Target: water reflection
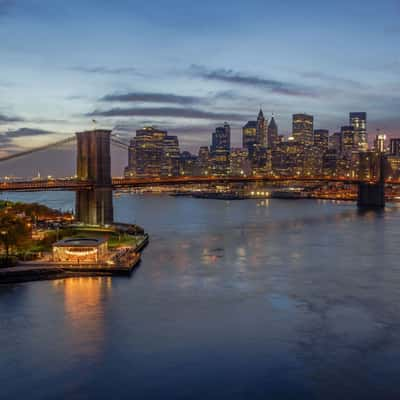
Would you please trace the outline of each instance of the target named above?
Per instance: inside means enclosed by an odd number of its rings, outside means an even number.
[[[105,313],[104,308],[108,297],[110,296],[112,288],[112,277],[79,277],[53,281],[52,284],[55,290],[63,292],[66,328],[69,330],[69,337],[74,347],[79,347],[81,351],[87,355],[93,355],[99,352],[103,344],[105,337]]]
[[[14,293],[5,292],[0,299],[0,312],[7,325],[0,325],[0,338],[4,344],[0,360],[7,359],[4,385],[9,398],[19,398],[19,376],[33,388],[44,386],[50,388],[48,398],[57,398],[52,385],[59,388],[65,382],[74,382],[76,390],[73,394],[84,393],[93,398],[132,398],[158,399],[179,394],[181,398],[338,399],[400,398],[398,379],[400,352],[400,278],[398,261],[400,256],[400,211],[390,205],[384,213],[359,213],[353,203],[272,200],[266,201],[219,202],[161,196],[126,196],[115,199],[117,220],[136,221],[150,231],[151,243],[144,253],[141,267],[131,279],[86,279],[26,284]],[[31,371],[42,371],[41,379],[32,378]]]

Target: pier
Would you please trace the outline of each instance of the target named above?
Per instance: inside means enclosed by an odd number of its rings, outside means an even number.
[[[32,281],[41,280],[62,279],[74,277],[90,277],[113,276],[130,276],[136,267],[140,264],[141,258],[141,253],[149,242],[149,237],[146,233],[140,242],[130,250],[131,255],[118,264],[110,265],[106,263],[96,264],[83,264],[75,265],[41,260],[29,262],[22,262],[17,266],[0,269],[0,284]]]

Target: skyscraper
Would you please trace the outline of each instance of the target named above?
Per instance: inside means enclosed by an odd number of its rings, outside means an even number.
[[[313,145],[313,130],[314,118],[312,115],[302,114],[293,114],[293,126],[292,130],[295,141],[302,145],[310,146]]]
[[[349,123],[354,129],[354,134],[355,144],[360,150],[364,151],[368,150],[367,124],[367,112],[351,112],[349,115]]]
[[[343,151],[342,144],[343,146],[342,139],[342,133],[340,132],[336,132],[329,136],[328,143],[328,148],[336,151],[337,155],[341,155]]]
[[[260,109],[257,119],[256,134],[256,144],[260,145],[261,146],[266,146],[267,134],[267,128],[268,122],[264,117],[263,111]]]
[[[342,150],[345,155],[350,156],[351,152],[357,150],[356,135],[353,126],[342,126],[341,128],[342,146]]]
[[[242,131],[242,147],[248,149],[249,153],[249,155],[252,151],[253,147],[257,142],[257,121],[249,121],[243,126]]]
[[[219,176],[227,174],[229,169],[230,138],[230,127],[228,123],[223,124],[225,125],[216,128],[212,135],[211,156],[211,165],[212,173]]]
[[[131,140],[129,150],[129,163],[125,173],[127,176],[146,177],[159,177],[162,172],[162,166],[164,154],[164,141],[167,136],[167,131],[160,130],[153,127],[146,127],[136,131],[136,136]]]
[[[180,159],[180,175],[185,176],[195,176],[198,169],[197,167],[198,163],[197,164],[198,159],[196,155],[194,155],[187,151],[183,151],[181,154]]]
[[[198,175],[208,175],[211,167],[210,166],[210,151],[208,146],[201,146],[198,151],[197,166]]]
[[[400,138],[394,138],[390,139],[390,155],[396,156],[400,156]]]
[[[229,171],[232,176],[242,176],[251,174],[251,163],[248,157],[248,148],[235,148],[231,149],[230,158],[230,169]]]
[[[317,129],[319,130],[314,130],[314,144],[321,152],[325,152],[328,148],[329,138],[329,131],[325,129]]]
[[[278,127],[275,121],[274,116],[272,116],[271,120],[268,126],[267,135],[267,139],[268,143],[267,144],[270,149],[275,149],[277,145],[279,142]]]
[[[378,133],[376,136],[374,143],[374,148],[376,152],[380,153],[384,153],[385,151],[385,147],[386,135],[382,133]]]
[[[179,176],[180,155],[180,151],[178,138],[179,137],[175,136],[168,135],[164,137],[162,145],[163,149],[162,160],[162,170],[161,172],[163,176]]]
[[[322,161],[322,174],[328,176],[333,176],[336,174],[337,168],[337,161],[338,163],[339,154],[336,148],[330,148],[324,153]]]
[[[230,148],[230,138],[231,134],[230,130],[230,126],[229,124],[225,122],[226,123],[222,126],[216,128],[212,135],[212,140],[211,151],[214,152],[217,150],[224,150],[229,152]]]

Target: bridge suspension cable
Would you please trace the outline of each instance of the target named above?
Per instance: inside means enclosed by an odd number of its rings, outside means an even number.
[[[45,150],[65,144],[75,141],[76,137],[72,136],[65,139],[45,145],[30,149],[20,152],[11,154],[0,158],[0,162],[2,162],[21,157],[34,153]]]
[[[129,149],[129,145],[128,144],[121,141],[115,138],[115,136],[112,136],[111,138],[111,142],[117,146],[125,150]]]

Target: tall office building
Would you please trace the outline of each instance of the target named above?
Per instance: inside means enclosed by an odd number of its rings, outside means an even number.
[[[329,131],[325,129],[316,129],[318,130],[314,130],[314,146],[318,148],[321,152],[325,152],[328,148],[329,142]]]
[[[217,127],[212,135],[211,156],[211,166],[212,174],[220,176],[227,175],[229,168],[230,139],[231,133],[229,124],[225,122],[224,126]]]
[[[179,137],[175,136],[168,135],[164,137],[162,145],[163,150],[162,161],[161,174],[164,176],[179,176],[180,155],[180,151],[178,138]]]
[[[230,157],[230,167],[229,171],[231,176],[246,176],[251,174],[251,163],[248,157],[248,148],[235,148],[231,150]]]
[[[128,166],[125,172],[125,176],[134,176],[142,178],[147,177],[159,177],[162,173],[162,166],[164,158],[164,141],[167,137],[167,131],[160,130],[153,127],[146,127],[136,131],[136,136],[131,140],[129,150],[129,160]],[[175,143],[174,138],[171,143]]]
[[[385,151],[385,149],[386,135],[382,133],[378,133],[375,138],[374,145],[374,150],[378,153],[384,153]]]
[[[229,152],[230,148],[230,137],[231,135],[230,126],[227,122],[224,125],[216,128],[212,135],[212,140],[211,151],[214,152],[217,150],[224,150]]]
[[[197,171],[198,175],[208,175],[210,171],[210,151],[208,146],[201,146],[199,149],[198,153],[197,162]]]
[[[197,163],[198,159],[196,155],[194,155],[187,151],[183,151],[181,154],[180,159],[180,175],[185,176],[195,176],[197,172]]]
[[[268,126],[267,135],[267,142],[268,148],[273,149],[275,149],[279,141],[278,127],[275,120],[274,116],[272,116],[271,120]]]
[[[374,180],[378,177],[379,167],[379,156],[376,152],[372,151],[363,151],[359,153],[359,155],[358,178],[364,180]]]
[[[343,126],[341,127],[342,149],[343,153],[347,156],[350,156],[351,152],[356,151],[358,148],[355,135],[355,131],[353,127],[354,126]]]
[[[303,146],[294,140],[294,138],[289,138],[289,139],[278,144],[275,150],[271,151],[271,164],[273,173],[284,176],[290,176],[303,175],[304,167],[304,155],[305,155]]]
[[[335,150],[337,154],[337,155],[341,155],[343,151],[342,144],[342,136],[341,132],[336,132],[329,136],[328,143],[329,150],[330,149]]]
[[[396,156],[400,156],[400,138],[394,138],[390,139],[390,155]]]
[[[322,160],[322,174],[326,176],[335,176],[337,170],[337,166],[339,155],[339,154],[336,149],[337,148],[329,148],[324,154]]]
[[[302,174],[305,176],[318,176],[322,174],[323,156],[325,151],[320,148],[316,146],[306,146],[303,151],[303,167]]]
[[[302,145],[309,146],[313,145],[314,118],[312,115],[302,114],[293,114],[292,130],[293,136],[296,142]]]
[[[257,143],[257,121],[249,121],[243,126],[242,131],[242,147],[248,149],[249,153],[251,153],[254,145]]]
[[[367,123],[367,112],[351,112],[349,115],[349,123],[354,129],[354,134],[355,144],[359,149],[363,151],[368,151]]]
[[[266,146],[267,136],[267,128],[268,122],[264,117],[263,111],[260,109],[257,119],[256,134],[256,144],[260,145],[261,146]]]

